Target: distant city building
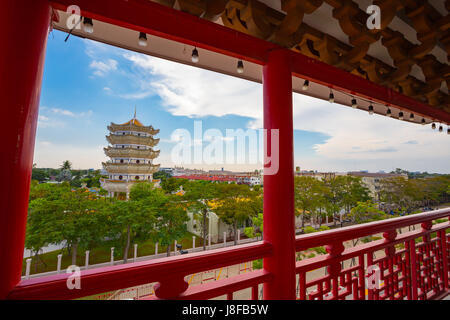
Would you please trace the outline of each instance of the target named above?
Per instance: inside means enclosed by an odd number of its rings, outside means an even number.
[[[345,175],[345,173],[327,172],[307,171],[301,171],[299,172],[297,171],[293,174],[296,176],[303,176],[312,177],[322,181],[326,180],[331,179],[339,175]]]
[[[219,182],[229,182],[229,183],[233,182],[237,182],[237,178],[235,177],[226,176],[208,175],[178,175],[180,176],[175,176],[173,177],[179,179],[198,180],[210,181]]]
[[[189,175],[193,175],[198,174],[203,175],[201,174],[206,174],[206,172],[202,170],[198,169],[189,169],[181,167],[177,167],[175,166],[172,170],[172,174],[175,178],[176,176]]]
[[[403,173],[399,174],[391,173],[370,173],[363,171],[359,172],[350,172],[346,173],[350,176],[359,177],[363,180],[362,181],[370,191],[370,196],[375,199],[379,198],[378,197],[378,193],[381,189],[383,180],[392,178],[401,177],[408,179],[408,175]]]
[[[221,170],[211,170],[207,172],[202,170],[190,169],[178,168],[174,168],[173,173],[173,177],[176,178],[192,180],[201,180],[210,181],[225,182],[243,184],[247,184],[251,186],[258,185],[262,185],[262,179],[261,172],[257,170],[252,172],[236,172]]]
[[[172,168],[165,167],[163,168],[159,168],[158,172],[159,170],[159,172],[163,172],[167,173],[171,175],[173,175],[173,173],[174,169]]]
[[[159,133],[159,129],[155,129],[151,126],[144,126],[136,117],[136,112],[134,118],[123,124],[116,124],[112,123],[108,128],[110,134],[106,137],[110,145],[104,149],[106,155],[110,157],[110,161],[102,163],[108,179],[101,180],[103,188],[108,191],[110,196],[114,196],[117,193],[125,193],[127,197],[133,184],[137,182],[144,181],[159,182],[153,180],[153,173],[158,172],[159,164],[153,164],[154,159],[157,158],[160,152],[153,149],[160,141],[153,136]]]

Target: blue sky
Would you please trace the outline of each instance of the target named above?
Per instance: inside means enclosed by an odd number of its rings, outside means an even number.
[[[41,98],[34,162],[40,167],[57,167],[64,159],[69,159],[76,168],[101,168],[101,162],[107,160],[102,151],[106,144],[107,125],[111,122],[122,123],[132,118],[136,106],[138,119],[161,130],[159,135],[161,155],[157,162],[164,166],[172,166],[170,155],[174,143],[170,141],[172,132],[179,127],[193,132],[194,120],[202,120],[203,129],[216,128],[225,133],[225,129],[250,128],[260,128],[262,123],[262,92],[261,85],[204,70],[134,53],[72,36],[64,43],[65,34],[54,30],[49,37]],[[294,128],[295,164],[303,168],[322,171],[381,170],[389,171],[397,167],[415,171],[450,172],[450,140],[447,135],[434,132],[429,128],[374,115],[303,96],[294,93]],[[234,170],[260,168],[262,165],[239,165],[231,166],[216,164],[212,165],[191,165],[191,167],[210,169],[223,167]]]

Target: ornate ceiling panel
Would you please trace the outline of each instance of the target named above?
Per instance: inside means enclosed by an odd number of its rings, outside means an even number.
[[[450,0],[374,0],[373,4],[381,9],[380,29],[369,30],[365,24],[369,16],[364,9],[373,1],[330,0],[153,0],[159,3],[223,25],[227,27],[283,46],[365,78],[375,83],[383,85],[440,109],[450,112],[450,99],[447,88],[450,84],[450,68],[447,60],[450,55]]]

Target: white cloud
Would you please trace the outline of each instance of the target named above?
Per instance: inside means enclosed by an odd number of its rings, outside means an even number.
[[[319,170],[353,170],[357,169],[380,170],[390,170],[396,167],[400,167],[411,170],[424,170],[442,172],[450,172],[449,157],[450,159],[449,136],[431,130],[429,126],[423,126],[376,115],[370,115],[366,112],[297,94],[294,94],[294,129],[317,132],[330,136],[325,142],[315,145],[315,149],[318,156],[313,158],[295,159],[305,168],[310,167]],[[123,56],[137,67],[157,78],[151,85],[164,102],[166,109],[174,115],[193,117],[235,115],[253,118],[247,125],[253,128],[262,128],[262,89],[261,85],[197,68],[134,53],[128,53]]]
[[[41,115],[39,115],[38,118],[38,127],[41,128],[47,128],[62,127],[65,125],[64,122],[51,118],[47,116]]]
[[[150,87],[163,99],[166,109],[174,115],[192,117],[233,115],[235,114],[252,118],[262,114],[262,110],[257,107],[262,105],[262,93],[261,86],[255,83],[196,68],[191,66],[174,63],[170,61],[132,53],[128,53],[123,56],[136,66],[150,73],[154,77]]]
[[[75,118],[85,117],[89,117],[93,114],[92,110],[87,110],[89,111],[83,112],[75,113],[69,110],[65,109],[55,108],[51,108],[50,111],[55,114],[67,116]]]
[[[116,60],[112,59],[107,59],[104,61],[99,61],[95,60],[91,62],[90,67],[90,68],[94,69],[94,75],[99,76],[101,77],[106,75],[108,72],[117,70],[118,63]]]

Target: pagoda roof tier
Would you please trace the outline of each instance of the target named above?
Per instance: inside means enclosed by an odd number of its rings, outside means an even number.
[[[159,133],[161,131],[158,129],[153,128],[153,126],[144,126],[140,121],[136,119],[133,119],[123,124],[118,124],[112,123],[107,127],[110,132],[125,131],[129,131],[142,132],[147,133],[151,135],[155,135]]]
[[[104,150],[105,154],[109,157],[118,157],[131,158],[135,158],[154,159],[159,156],[160,152],[160,150],[155,151],[150,149],[146,150],[142,149],[138,149],[130,147],[126,148],[118,148],[106,147],[108,148],[104,148]]]
[[[152,137],[151,136],[147,137],[138,136],[130,134],[127,134],[123,135],[110,135],[106,136],[108,142],[113,145],[116,144],[130,144],[143,145],[152,147],[156,146],[159,142],[160,138],[156,139]]]
[[[159,164],[147,164],[125,163],[121,163],[103,162],[102,164],[105,169],[108,173],[134,174],[151,174],[157,172],[160,166]]]

